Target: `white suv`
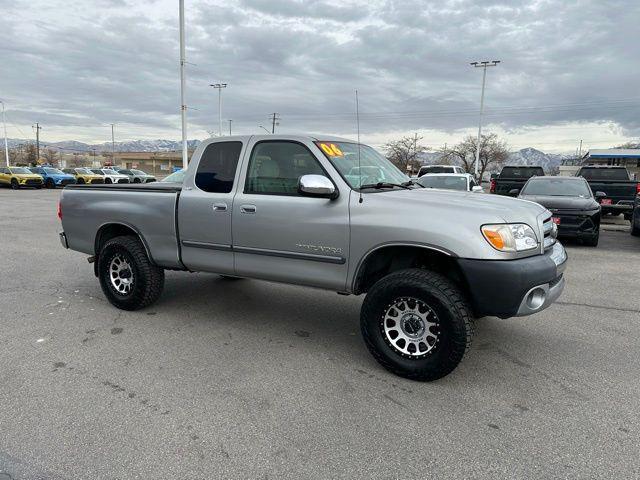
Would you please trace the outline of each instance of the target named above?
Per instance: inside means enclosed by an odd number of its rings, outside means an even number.
[[[90,169],[94,173],[103,176],[106,184],[113,183],[130,183],[129,176],[125,175],[119,173],[114,170],[107,168],[103,168],[99,169]]]

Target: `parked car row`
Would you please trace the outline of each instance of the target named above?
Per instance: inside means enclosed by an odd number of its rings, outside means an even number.
[[[148,183],[156,181],[155,177],[140,170],[115,167],[90,169],[84,167],[59,169],[54,167],[43,166],[41,167],[0,167],[0,185],[8,186],[14,189],[25,187],[40,188],[51,188],[62,187],[72,184],[112,184],[135,183]]]
[[[542,167],[520,166],[508,166],[503,168],[499,175],[491,179],[490,192],[495,194],[512,196],[536,202],[547,208],[554,214],[553,220],[558,226],[558,237],[567,237],[580,239],[586,245],[597,246],[599,237],[600,220],[602,215],[623,213],[625,219],[631,221],[631,235],[640,235],[640,212],[637,208],[640,201],[640,183],[633,179],[625,167],[617,166],[600,166],[591,165],[581,167],[574,177],[545,176]]]

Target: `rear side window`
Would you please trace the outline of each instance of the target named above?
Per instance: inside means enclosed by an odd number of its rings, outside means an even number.
[[[627,170],[624,168],[582,168],[578,174],[588,180],[614,180],[629,181],[629,176]]]
[[[530,178],[534,176],[544,176],[544,170],[540,167],[536,168],[518,167],[504,167],[500,174],[500,178],[507,178],[526,179]]]
[[[195,183],[198,188],[204,191],[212,193],[227,193],[231,192],[242,146],[242,142],[215,142],[206,147],[201,157],[195,177]]]
[[[298,143],[283,141],[265,141],[257,144],[253,149],[249,165],[245,193],[281,195],[298,195],[298,181],[301,176],[309,174],[326,175],[318,161],[306,147]]]

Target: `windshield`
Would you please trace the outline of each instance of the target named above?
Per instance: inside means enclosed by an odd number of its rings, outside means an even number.
[[[135,175],[146,175],[146,173],[140,170],[134,169],[132,169],[131,172]]]
[[[118,172],[114,171],[116,170],[108,169],[104,169],[104,173],[108,175],[118,175]]]
[[[95,174],[103,176],[105,175],[102,170],[96,169],[92,169],[91,172],[93,172]]]
[[[629,181],[629,176],[625,168],[582,168],[579,173],[579,175],[585,178],[591,180],[614,180]]]
[[[45,173],[50,174],[59,175],[65,173],[56,168],[44,168]]]
[[[20,167],[13,167],[9,169],[12,174],[31,174],[33,173],[26,168]]]
[[[522,190],[521,194],[526,195],[553,196],[559,196],[580,197],[587,198],[591,197],[591,192],[589,187],[585,181],[570,178],[566,179],[555,177],[546,177],[548,178],[530,180]]]
[[[409,181],[408,177],[377,151],[366,145],[360,145],[360,158],[358,162],[358,144],[343,142],[317,142],[318,146],[353,189],[357,189],[362,185],[376,184],[382,182],[395,183],[399,184]]]
[[[133,171],[132,170],[122,169],[118,169],[117,172],[118,173],[126,175],[131,175],[134,173],[132,173]]]
[[[79,168],[75,169],[75,171],[80,174],[91,175],[95,173],[90,170],[91,169],[86,168]]]
[[[467,178],[463,176],[451,176],[429,175],[425,175],[416,180],[416,183],[426,188],[434,188],[467,191]]]
[[[180,170],[171,174],[163,179],[161,180],[164,182],[168,182],[183,183],[185,174],[184,170]]]

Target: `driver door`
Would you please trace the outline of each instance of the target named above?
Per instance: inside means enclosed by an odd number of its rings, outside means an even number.
[[[334,289],[340,291],[344,289],[347,275],[347,262],[349,243],[349,216],[348,209],[349,191],[342,191],[337,199],[318,198],[303,196],[298,192],[298,180],[302,175],[312,174],[330,177],[323,165],[312,151],[313,146],[294,140],[254,140],[249,146],[250,153],[245,175],[234,200],[233,219],[233,249],[235,256],[236,273],[241,276]]]

